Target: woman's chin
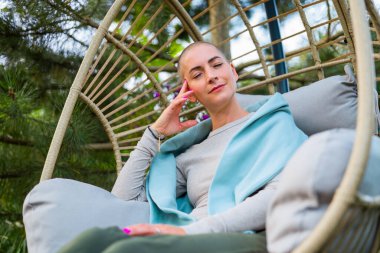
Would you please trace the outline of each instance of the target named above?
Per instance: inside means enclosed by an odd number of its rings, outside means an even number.
[[[202,103],[208,110],[218,109],[222,107],[224,107],[231,103],[235,96],[235,92],[221,92],[213,94],[210,96],[206,99],[204,100],[206,101],[204,104]]]

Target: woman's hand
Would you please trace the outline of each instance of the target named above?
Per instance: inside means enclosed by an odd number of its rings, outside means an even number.
[[[175,99],[171,103],[162,113],[155,123],[151,125],[151,128],[166,136],[173,135],[182,131],[197,124],[197,120],[189,120],[184,122],[180,122],[179,115],[181,111],[183,105],[189,98],[193,91],[189,90],[188,85],[186,79],[179,93]]]
[[[185,230],[179,227],[161,224],[136,224],[138,225],[133,225],[125,228],[124,227],[123,232],[131,236],[148,236],[160,234],[180,235],[184,235],[186,234]]]

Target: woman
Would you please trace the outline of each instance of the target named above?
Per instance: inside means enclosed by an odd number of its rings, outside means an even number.
[[[106,252],[146,251],[181,252],[195,251],[200,252],[229,252],[237,248],[241,252],[252,252],[253,247],[258,247],[260,252],[265,249],[265,236],[261,235],[226,234],[230,232],[261,231],[265,229],[266,209],[276,189],[278,175],[287,161],[306,137],[295,125],[287,104],[279,94],[272,96],[269,100],[260,102],[246,109],[240,106],[235,95],[238,75],[234,67],[214,45],[204,42],[196,42],[187,47],[180,56],[178,69],[183,85],[178,95],[154,123],[145,132],[119,175],[112,191],[114,195],[125,200],[149,201],[150,219],[146,224],[136,224],[123,229],[124,235],[119,228],[111,228],[104,230],[94,229],[86,232],[64,248],[61,252],[102,252],[107,248]],[[203,104],[211,118],[198,124],[195,120],[181,122],[179,117],[182,107],[186,101],[194,102],[197,100]],[[167,141],[160,148],[160,141],[165,137],[178,134]],[[146,170],[150,166],[149,174],[146,178]],[[188,234],[193,236],[179,236]]]
[[[188,202],[190,202],[190,217],[185,217],[174,210],[174,214],[181,217],[176,220],[166,220],[159,217],[155,221],[180,225],[189,224],[181,227],[177,226],[146,224],[132,226],[126,229],[132,235],[149,235],[157,233],[166,234],[190,234],[214,232],[234,232],[250,230],[263,230],[265,226],[265,214],[268,203],[275,190],[277,182],[275,177],[293,152],[307,137],[296,128],[289,114],[285,115],[290,122],[283,128],[291,131],[286,138],[281,141],[269,139],[272,143],[264,143],[265,148],[271,147],[278,148],[278,142],[285,144],[280,152],[285,153],[277,161],[277,167],[270,171],[269,179],[260,182],[261,186],[250,192],[249,195],[232,208],[225,208],[221,211],[214,211],[215,215],[209,215],[209,190],[218,186],[212,184],[215,174],[224,152],[225,156],[229,155],[225,150],[231,140],[239,132],[255,113],[250,113],[239,105],[235,95],[238,75],[234,67],[214,45],[204,42],[197,42],[192,44],[183,51],[179,60],[178,72],[183,81],[183,85],[178,95],[160,116],[157,121],[148,128],[118,178],[112,192],[117,196],[126,200],[139,200],[157,203],[150,195],[148,188],[148,197],[144,185],[145,171],[150,164],[152,158],[158,151],[157,143],[159,138],[176,134],[198,123],[194,120],[180,122],[179,117],[182,107],[187,100],[194,102],[198,100],[207,110],[211,119],[209,123],[210,130],[204,130],[205,134],[185,147],[175,155],[176,171],[176,197],[179,198],[187,193]],[[159,191],[163,180],[166,180],[166,174],[163,179],[157,179],[154,183],[160,184],[156,187]],[[151,203],[151,211],[160,213],[160,207],[153,208]],[[187,140],[196,138],[192,135],[179,138]],[[260,124],[260,118],[251,124]],[[176,153],[179,148],[176,144],[177,150],[168,150]],[[270,109],[266,116],[273,114]],[[271,130],[265,128],[265,133]],[[206,127],[196,127],[202,129]]]

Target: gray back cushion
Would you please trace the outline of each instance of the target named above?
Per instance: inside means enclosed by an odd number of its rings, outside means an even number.
[[[269,251],[279,253],[286,252],[290,252],[300,244],[310,233],[318,223],[331,201],[335,191],[340,183],[348,163],[352,148],[355,136],[355,131],[347,129],[335,129],[320,133],[312,136],[299,148],[283,170],[277,192],[271,202],[267,216],[267,239]],[[372,140],[370,155],[363,181],[362,181],[359,192],[364,195],[371,196],[380,196],[380,185],[378,181],[380,174],[379,166],[380,162],[380,138],[374,136]]]
[[[357,89],[355,78],[349,66],[347,64],[345,67],[346,76],[333,76],[283,94],[289,105],[297,126],[309,136],[316,133],[335,128],[349,128],[354,129],[356,125]],[[237,94],[237,99],[242,106],[246,107],[267,97],[262,95],[251,95]],[[374,99],[376,119],[375,133],[378,133],[380,122],[380,115],[377,103],[377,93],[374,89]]]

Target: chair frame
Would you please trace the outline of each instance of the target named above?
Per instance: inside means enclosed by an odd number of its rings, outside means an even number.
[[[366,4],[372,19],[377,35],[380,36],[380,30],[379,17],[370,0],[348,0],[351,12],[349,15],[346,0],[333,0],[339,17],[342,21],[342,27],[348,43],[348,47],[355,53],[350,60],[344,59],[336,61],[340,63],[350,61],[354,63],[358,77],[358,109],[355,142],[348,166],[341,183],[334,196],[333,200],[323,218],[311,234],[294,252],[298,253],[305,252],[319,252],[332,236],[341,219],[350,207],[364,201],[357,194],[358,189],[366,167],[373,133],[374,119],[368,116],[373,114],[373,86],[376,81],[372,47],[366,46],[372,43],[366,15]],[[78,98],[81,97],[99,117],[113,146],[118,170],[122,167],[122,161],[120,153],[120,148],[112,128],[104,115],[90,99],[82,93],[82,88],[99,47],[104,39],[113,44],[137,63],[140,70],[146,74],[157,90],[163,92],[161,87],[149,71],[136,55],[116,39],[109,31],[109,27],[123,5],[125,0],[116,0],[99,26],[92,40],[70,90],[50,146],[41,177],[41,181],[47,180],[52,177],[54,168],[67,126]],[[177,0],[165,0],[166,4],[171,8],[173,12],[181,21],[185,29],[194,41],[202,40],[202,36],[191,17]],[[318,69],[318,76],[321,80],[324,76],[322,67],[332,65],[337,63],[321,63],[316,46],[310,30],[306,29],[307,34],[311,43],[311,49],[315,65],[308,69]],[[232,0],[232,3],[236,8],[245,24],[254,43],[257,44],[257,40],[243,9],[237,0]],[[296,73],[289,73],[276,77],[270,77],[265,66],[264,70],[267,79],[258,83],[263,86],[291,76]],[[294,0],[306,28],[309,27],[299,0]],[[376,241],[373,247],[373,252],[378,252],[380,241],[378,232]],[[372,200],[371,205],[379,209],[380,200]],[[166,105],[170,102],[164,97],[162,102]],[[142,126],[136,131],[140,131],[146,127]],[[264,67],[264,57],[260,57]],[[349,22],[350,18],[356,22]],[[242,91],[249,89],[244,87]]]

